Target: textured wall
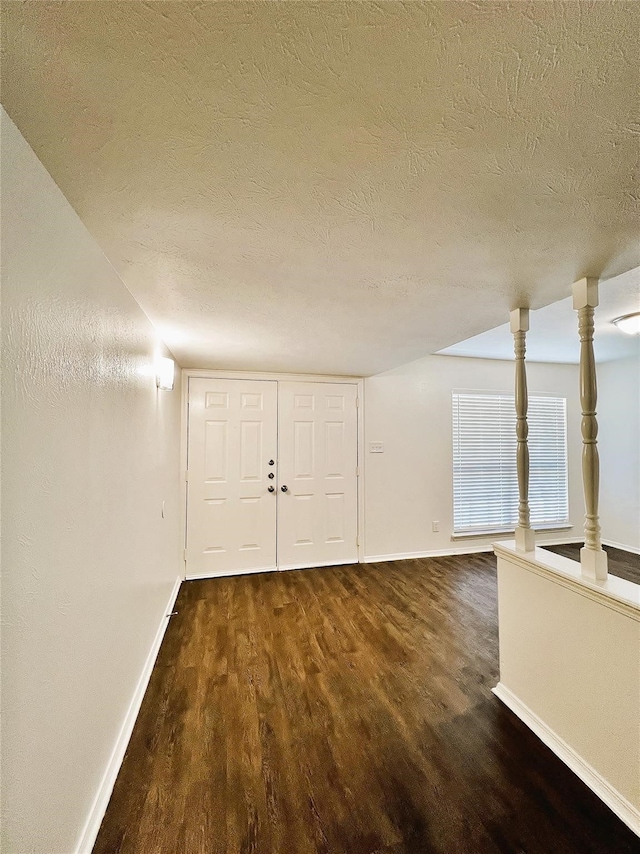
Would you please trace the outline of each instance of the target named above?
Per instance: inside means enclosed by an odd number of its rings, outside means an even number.
[[[510,309],[530,301],[532,309],[569,295],[571,283],[583,275],[610,276],[640,264],[637,164],[640,4],[636,2],[481,2],[179,2],[3,3],[3,104],[145,310],[176,333],[175,351],[182,364],[195,367],[372,374],[409,361],[503,323]]]
[[[488,546],[496,536],[452,541],[453,517],[451,392],[455,390],[477,390],[512,391],[514,387],[514,367],[512,362],[441,356],[430,356],[368,379],[365,383],[365,510],[366,516],[365,553],[370,556]],[[544,392],[567,397],[569,485],[569,514],[573,530],[538,535],[538,540],[581,537],[584,516],[580,464],[581,442],[577,365],[530,364],[528,370],[529,393]],[[368,454],[369,441],[384,441],[384,454]],[[440,522],[440,532],[433,533],[430,526],[434,519]]]
[[[182,566],[179,542],[179,391],[159,392],[150,371],[155,341],[154,329],[4,111],[2,115],[2,319],[3,341],[2,390],[2,850],[8,854],[69,854],[74,850],[174,584]]]
[[[611,362],[597,366],[599,435],[598,442],[600,457],[600,514],[603,539],[640,553],[640,358]]]

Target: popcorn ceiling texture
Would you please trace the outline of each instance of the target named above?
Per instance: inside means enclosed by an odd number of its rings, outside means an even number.
[[[640,4],[634,2],[260,3],[27,2],[3,4],[3,99],[5,107],[144,309],[158,326],[169,326],[168,342],[184,366],[340,373],[369,375],[422,356],[504,322],[510,309],[523,303],[535,308],[569,295],[571,282],[583,275],[612,276],[640,263],[637,167],[640,135],[638,51]],[[171,330],[192,336],[180,345]]]

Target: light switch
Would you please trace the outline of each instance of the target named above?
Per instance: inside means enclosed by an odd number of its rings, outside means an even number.
[[[383,442],[369,442],[369,453],[383,453],[384,449]]]

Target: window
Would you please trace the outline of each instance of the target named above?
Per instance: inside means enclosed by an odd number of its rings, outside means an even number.
[[[505,394],[453,393],[453,472],[454,494],[454,533],[513,531],[517,524],[518,512],[518,491],[516,457],[516,420],[514,396]],[[566,431],[566,399],[530,395],[528,411],[530,467],[529,496],[532,528],[558,526],[568,523],[568,497]]]

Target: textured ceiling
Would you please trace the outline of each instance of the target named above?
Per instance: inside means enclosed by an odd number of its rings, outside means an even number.
[[[640,266],[623,274],[599,283],[599,304],[595,311],[594,349],[597,362],[603,362],[629,358],[640,358],[640,337],[627,335],[611,323],[616,318],[640,311]],[[578,363],[580,350],[577,315],[572,304],[573,298],[569,297],[532,312],[526,342],[526,359],[530,362]],[[439,354],[480,358],[512,360],[514,351],[513,336],[507,323],[442,350]]]
[[[611,276],[640,264],[637,164],[640,138],[638,49],[640,2],[243,3],[39,2],[3,3],[3,104],[184,366],[370,374],[422,356],[502,323],[511,307],[529,303],[534,309],[569,295],[571,282],[584,275]]]

